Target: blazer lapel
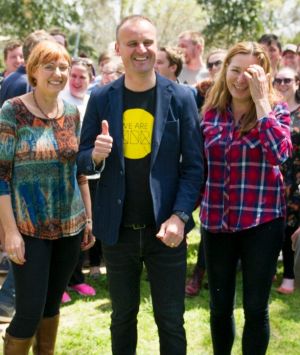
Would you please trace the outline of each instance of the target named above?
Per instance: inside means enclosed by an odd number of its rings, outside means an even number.
[[[121,163],[121,164],[124,169],[123,143],[123,88],[124,78],[122,77],[114,82],[109,93],[110,113],[111,111],[110,124],[111,122],[109,129],[110,133],[114,140],[114,145],[116,146]]]
[[[161,141],[164,130],[165,124],[167,119],[168,113],[169,108],[172,95],[172,91],[168,87],[168,82],[164,80],[157,74],[157,83],[156,102],[155,119],[153,133],[152,141],[151,164],[151,169],[153,165],[156,158]]]

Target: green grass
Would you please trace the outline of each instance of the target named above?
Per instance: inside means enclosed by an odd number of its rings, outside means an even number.
[[[111,309],[107,287],[106,276],[102,274],[99,280],[93,281],[87,277],[87,281],[97,289],[97,296],[85,299],[72,293],[72,302],[61,307],[61,319],[57,343],[56,355],[110,355],[110,313]],[[278,281],[273,284],[270,301],[271,337],[267,355],[300,355],[300,291],[289,296],[279,295],[275,290],[279,285],[282,275],[282,265],[279,261],[278,268]],[[209,324],[209,297],[208,290],[203,289],[198,297],[191,299],[186,299],[185,328],[186,328],[189,355],[201,355],[212,354]],[[138,355],[154,355],[159,354],[159,350],[157,331],[153,318],[149,286],[143,273],[141,284],[141,303],[138,321]],[[243,323],[243,314],[241,292],[241,276],[238,274],[238,281],[235,317],[236,321],[236,337],[232,355],[241,355],[241,339]],[[189,234],[188,273],[191,274],[196,258],[199,239],[198,226]]]

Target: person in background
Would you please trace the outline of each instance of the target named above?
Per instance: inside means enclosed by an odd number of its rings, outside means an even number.
[[[300,73],[300,44],[298,44],[297,49],[298,64],[298,73]]]
[[[98,71],[100,74],[101,75],[103,67],[106,64],[110,61],[113,55],[109,52],[107,51],[101,52],[98,58]]]
[[[294,258],[294,264],[295,284],[295,288],[299,290],[300,290],[300,239],[299,235],[300,233],[300,229],[298,228],[292,236],[292,247],[295,253]]]
[[[9,323],[14,315],[15,309],[15,293],[13,273],[9,259],[5,254],[7,259],[8,267],[8,272],[6,277],[1,287],[0,292],[0,323]],[[0,222],[0,237],[1,247],[5,250],[5,240],[3,227]]]
[[[93,62],[89,58],[83,57],[77,57],[72,59],[68,84],[65,88],[60,94],[60,97],[70,103],[76,105],[79,111],[80,115],[81,123],[82,123],[88,101],[90,96],[87,91],[87,89],[90,83],[94,78]]]
[[[213,49],[208,55],[206,60],[206,64],[209,72],[209,75],[210,79],[214,80],[217,73],[219,73],[225,57],[227,53],[227,51],[228,50],[219,48],[217,49]]]
[[[78,259],[80,248],[87,249],[95,242],[92,233],[90,197],[86,177],[77,174],[76,161],[80,128],[80,118],[76,107],[61,100],[58,95],[67,83],[70,64],[70,58],[64,47],[52,40],[43,41],[34,47],[27,61],[27,69],[28,79],[33,91],[5,102],[0,114],[0,218],[5,234],[5,247],[13,267],[16,292],[16,312],[6,332],[4,339],[4,355],[27,355],[34,339],[33,354],[53,354],[58,326],[60,301],[69,279]]]
[[[157,54],[156,62],[154,67],[156,72],[172,81],[179,82],[178,78],[182,70],[183,66],[183,53],[181,49],[177,47],[159,47]]]
[[[5,78],[10,74],[16,71],[20,66],[24,64],[24,61],[22,49],[22,42],[19,40],[12,40],[8,42],[7,42],[4,47],[4,63],[5,67],[3,72],[1,73],[0,74],[0,91],[1,89],[1,84],[4,79]]]
[[[183,68],[179,77],[180,82],[191,85],[195,84],[208,76],[208,72],[203,58],[204,50],[204,39],[202,35],[198,32],[192,31],[183,31],[178,37],[178,47],[181,48],[184,54],[185,64],[184,62]]]
[[[220,70],[227,52],[225,49],[213,49],[208,55],[206,60],[206,64],[209,72],[209,78],[203,80],[196,84],[197,94],[197,102],[202,102],[201,107],[202,105],[209,90],[213,84],[216,75]],[[202,285],[206,270],[205,261],[204,249],[203,238],[201,237],[198,249],[197,258],[196,264],[192,273],[192,277],[187,281],[185,289],[185,293],[187,297],[194,297],[198,295]],[[200,233],[202,236],[201,228],[200,229]]]
[[[68,49],[68,43],[66,34],[63,32],[58,28],[54,28],[50,30],[49,33],[57,43],[61,44],[63,46],[67,49]]]
[[[94,213],[95,217],[93,231],[97,238],[101,239],[112,303],[111,329],[112,351],[114,355],[132,355],[136,354],[137,338],[137,317],[140,301],[140,278],[144,263],[146,267],[150,284],[154,315],[158,330],[161,354],[186,355],[186,339],[184,327],[184,292],[186,268],[186,241],[185,236],[193,226],[192,213],[203,182],[202,144],[197,109],[192,93],[184,87],[156,74],[154,68],[157,50],[156,29],[151,20],[141,15],[133,15],[123,19],[116,29],[116,53],[121,56],[125,69],[125,75],[110,84],[98,88],[91,94],[82,128],[80,147],[77,160],[79,171],[87,175],[103,170],[97,188]]]
[[[200,81],[196,83],[195,87],[197,90],[198,98],[198,102],[200,102],[203,104],[206,95],[208,91],[212,85],[214,81],[215,75],[219,72],[223,62],[225,56],[227,52],[225,49],[213,49],[208,55],[206,60],[206,64],[208,69],[209,75],[209,77]],[[201,110],[202,104],[200,108]]]
[[[300,228],[298,228],[291,237],[292,241],[292,248],[294,251],[294,274],[295,276],[294,285],[296,289],[300,290],[300,236],[299,238],[300,232]],[[298,62],[298,66],[299,70],[297,71],[300,71],[300,43],[297,47]]]
[[[300,158],[300,90],[299,86],[300,82],[298,73],[290,67],[283,67],[276,73],[273,83],[274,87],[282,96],[284,101],[287,102],[291,117],[291,137],[293,145],[293,152],[292,157],[287,160],[282,166],[282,170],[285,182],[286,191],[287,214],[285,232],[285,237],[282,249],[283,263],[283,279],[279,288],[277,288],[277,292],[284,294],[289,294],[294,292],[294,252],[292,249],[292,242],[291,237],[300,224],[300,217],[299,213],[300,209],[300,196],[299,192],[300,178],[300,168],[299,164]]]
[[[298,65],[298,61],[297,46],[294,44],[287,44],[283,47],[282,54],[282,58],[281,65],[285,67],[289,67],[298,72],[299,68]]]
[[[101,85],[102,74],[103,66],[109,62],[114,55],[107,51],[101,52],[98,58],[98,71],[99,75],[95,76],[94,80],[93,80],[89,86],[88,91],[90,93],[96,87]]]
[[[60,93],[60,97],[67,102],[74,105],[78,108],[80,116],[80,122],[82,123],[88,101],[90,96],[87,92],[88,87],[94,76],[93,73],[94,73],[92,61],[90,59],[78,57],[72,59],[68,84],[64,90]],[[81,252],[74,271],[68,284],[68,288],[76,292],[82,296],[96,296],[96,290],[91,286],[85,282],[85,277],[82,271],[84,259],[84,252]],[[62,297],[62,303],[66,303],[71,301],[70,295],[66,290]],[[90,190],[91,202],[93,201],[94,197],[93,191]],[[99,174],[92,179],[99,179]]]
[[[281,60],[282,48],[279,38],[274,34],[264,34],[258,39],[258,43],[262,45],[266,52],[268,53],[271,64],[272,71],[271,74],[274,77],[281,64]]]
[[[49,40],[53,38],[44,30],[38,30],[31,33],[25,38],[22,49],[24,61],[24,63],[19,66],[17,70],[3,80],[1,87],[0,94],[0,108],[1,108],[5,100],[18,96],[30,91],[31,89],[27,79],[25,64],[31,52],[35,45],[44,40]]]
[[[117,79],[122,75],[124,74],[124,66],[122,61],[119,56],[113,56],[104,64],[103,65],[101,73],[102,74],[100,82],[100,86],[102,85],[106,85],[113,81]]]
[[[176,47],[160,47],[157,53],[157,59],[154,67],[156,72],[170,80],[182,85],[186,89],[191,91],[195,99],[198,108],[201,106],[202,102],[198,100],[197,92],[195,88],[191,85],[184,84],[180,83],[178,78],[182,70],[183,66],[183,53],[180,48]]]
[[[207,165],[207,178],[200,209],[200,218],[204,243],[206,268],[208,276],[210,299],[210,322],[214,355],[231,355],[235,334],[234,317],[233,313],[236,283],[237,263],[241,261],[243,288],[243,305],[245,320],[242,339],[242,354],[264,355],[267,350],[270,334],[268,303],[272,283],[278,257],[283,242],[286,209],[284,185],[280,165],[286,161],[292,152],[292,145],[290,137],[290,116],[286,104],[280,103],[272,85],[270,60],[263,47],[254,42],[240,42],[229,49],[221,69],[205,100],[201,125],[204,138],[204,148]]]

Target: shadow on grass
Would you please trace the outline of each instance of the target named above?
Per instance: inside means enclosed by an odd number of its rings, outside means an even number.
[[[111,302],[109,301],[96,307],[96,309],[102,312],[110,313],[111,311]]]

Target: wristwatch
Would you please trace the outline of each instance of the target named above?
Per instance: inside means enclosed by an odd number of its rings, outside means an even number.
[[[181,211],[174,211],[173,214],[180,218],[186,225],[187,221],[188,223],[189,217],[185,212]]]

